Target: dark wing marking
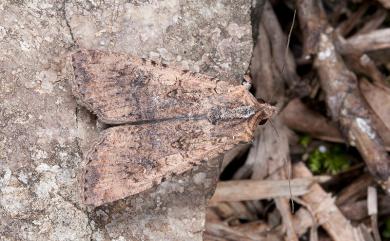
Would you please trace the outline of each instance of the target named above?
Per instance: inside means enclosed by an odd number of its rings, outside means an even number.
[[[226,82],[216,80],[200,74],[185,73],[177,69],[165,67],[148,62],[125,54],[111,53],[94,50],[81,50],[72,54],[72,63],[75,77],[72,81],[73,94],[78,98],[81,103],[96,114],[100,120],[108,124],[121,124],[160,119],[168,119],[204,114],[217,99],[236,88]]]
[[[260,103],[242,86],[232,86],[226,82],[213,80],[206,76],[187,73],[171,68],[167,68],[125,55],[91,50],[82,50],[71,55],[75,77],[72,81],[73,92],[80,102],[96,114],[100,120],[108,124],[129,124],[107,129],[86,157],[88,161],[84,175],[84,192],[85,202],[96,206],[132,195],[148,189],[170,175],[183,173],[202,161],[214,158],[239,143],[250,141],[257,124],[262,120],[267,119],[275,112],[272,107],[264,103]]]

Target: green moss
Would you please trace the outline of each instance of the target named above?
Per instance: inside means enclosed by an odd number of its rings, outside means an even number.
[[[302,135],[299,140],[299,144],[300,144],[306,149],[311,142],[311,137],[308,135]]]
[[[390,238],[390,217],[388,217],[385,222],[385,226],[383,231],[382,232],[383,239],[384,238]]]
[[[349,161],[347,157],[343,152],[340,146],[333,146],[329,149],[323,148],[318,148],[311,152],[309,156],[308,164],[311,171],[316,174],[324,174],[322,173],[336,174],[349,168]]]

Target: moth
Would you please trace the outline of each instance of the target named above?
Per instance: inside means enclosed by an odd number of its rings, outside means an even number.
[[[111,126],[100,133],[100,137],[85,156],[87,162],[83,176],[83,194],[85,204],[97,206],[124,198],[148,190],[173,175],[179,175],[202,163],[217,157],[237,144],[251,141],[257,125],[269,119],[275,111],[274,107],[256,100],[244,86],[238,86],[203,75],[185,71],[120,53],[113,53],[94,50],[81,50],[72,54],[72,63],[74,74],[71,84],[73,93],[80,103],[96,115],[100,121]]]

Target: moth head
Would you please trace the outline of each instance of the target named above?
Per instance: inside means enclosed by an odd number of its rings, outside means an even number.
[[[277,113],[277,111],[276,107],[271,105],[267,103],[263,100],[261,99],[257,99],[256,110],[256,114],[253,119],[253,125],[255,126],[259,125],[263,125],[271,118]]]

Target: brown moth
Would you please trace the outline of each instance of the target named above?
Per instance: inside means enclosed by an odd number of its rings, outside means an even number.
[[[273,107],[265,103],[259,103],[244,86],[237,86],[202,75],[190,73],[133,57],[125,54],[111,53],[93,50],[82,50],[72,54],[72,63],[75,77],[72,81],[73,92],[81,104],[97,115],[99,120],[107,124],[115,125],[102,132],[100,138],[86,155],[87,163],[85,167],[83,189],[85,203],[97,206],[133,195],[149,189],[171,175],[184,173],[196,165],[214,158],[240,143],[252,141],[254,131],[259,122],[265,122],[275,111]]]

